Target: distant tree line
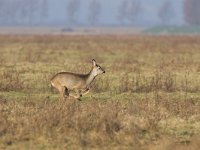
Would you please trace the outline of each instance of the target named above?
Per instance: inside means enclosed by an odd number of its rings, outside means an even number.
[[[0,0],[0,24],[6,24],[4,25],[15,24],[30,24],[28,25],[35,24],[39,24],[45,21],[45,20],[48,16],[48,8],[49,8],[48,4],[48,0]]]
[[[88,24],[93,25],[95,25],[99,23],[99,19],[101,12],[102,4],[101,6],[100,0],[90,0],[89,3],[88,10],[88,14],[87,21],[88,19]],[[68,24],[78,24],[78,19],[77,21],[78,16],[77,16],[79,12],[81,4],[81,1],[79,0],[67,0],[67,12]]]
[[[187,24],[192,25],[199,26],[200,24],[200,0],[183,0],[183,11],[184,19]],[[172,0],[165,0],[160,8],[158,12],[158,16],[163,24],[169,24],[172,18],[176,15],[175,12],[174,8],[172,4]]]
[[[163,26],[164,25],[168,25],[170,24],[172,19],[174,18],[176,14],[175,15],[175,11],[171,1],[169,0],[165,0],[161,6],[158,11],[158,16]]]
[[[184,14],[185,20],[188,24],[195,25],[200,25],[200,0],[184,0]]]
[[[142,5],[140,0],[123,0],[121,3],[121,4],[119,8],[118,17],[119,21],[123,24],[132,23],[134,23],[138,16],[142,11]]]
[[[49,0],[0,0],[0,25],[32,25],[42,24],[46,22],[49,15]],[[121,0],[119,5],[117,7],[117,11],[116,18],[119,24],[126,25],[134,25],[139,18],[143,11],[143,4],[148,3],[140,0]],[[192,25],[200,25],[200,0],[183,0],[183,10],[185,22]],[[65,6],[66,12],[65,10],[66,21],[68,25],[81,25],[80,16],[79,16],[82,10],[81,6],[84,1],[82,0],[65,0]],[[104,3],[100,0],[88,0],[87,11],[88,9],[85,20],[87,21],[86,25],[97,25],[101,24],[101,17]],[[169,25],[176,14],[176,12],[173,5],[172,0],[164,0],[157,12],[157,16],[159,19],[162,25]]]
[[[16,24],[23,25],[35,25],[44,23],[47,19],[49,14],[49,0],[0,0],[0,25],[18,25]],[[134,23],[137,17],[141,11],[141,5],[140,0],[122,0],[121,4],[118,9],[118,13],[117,18],[120,23]],[[81,7],[81,0],[66,0],[66,20],[67,24],[72,25],[77,25],[81,24],[79,18],[80,11]],[[100,23],[100,19],[102,11],[102,1],[100,0],[89,0],[88,9],[88,13],[86,19],[89,25],[96,25]]]
[[[136,19],[141,12],[142,7],[141,2],[140,0],[122,0],[121,4],[118,9],[118,14],[116,17],[120,23],[127,24],[127,23],[129,24],[134,23]],[[97,25],[99,22],[102,11],[102,4],[101,0],[89,0],[88,11],[87,18],[88,24],[93,25]],[[78,19],[78,15],[80,12],[81,2],[83,1],[79,0],[66,0],[67,4],[66,11],[67,16],[68,24],[79,24]]]

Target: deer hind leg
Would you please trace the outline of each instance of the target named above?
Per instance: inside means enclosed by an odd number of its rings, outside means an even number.
[[[69,91],[67,87],[64,87],[64,89],[63,94],[65,98],[69,97]]]
[[[69,91],[67,87],[63,86],[62,85],[60,93],[61,97],[62,100],[66,100],[66,99],[69,95]]]
[[[60,97],[60,101],[65,100],[66,96],[65,97],[66,90],[64,86],[57,86],[56,88],[59,92]]]
[[[63,95],[62,88],[63,87],[59,86],[55,88],[59,91],[60,99],[59,98],[60,101],[63,100]]]

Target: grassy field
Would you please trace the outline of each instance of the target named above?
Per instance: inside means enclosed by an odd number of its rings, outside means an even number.
[[[56,149],[60,150],[65,149],[153,149],[159,150],[164,149],[177,150],[198,149],[200,146],[200,37],[172,36],[33,36],[29,35],[25,36],[18,36],[0,35],[0,149],[18,149],[23,150],[32,149]],[[91,93],[82,98],[82,102],[71,99],[63,102],[59,100],[59,96],[56,90],[51,90],[49,79],[56,73],[62,71],[70,71],[80,73],[86,73],[91,69],[91,58],[95,58],[97,62],[106,70],[106,74],[97,77],[93,84]]]

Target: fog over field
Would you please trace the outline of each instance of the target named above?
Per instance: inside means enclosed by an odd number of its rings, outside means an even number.
[[[149,26],[155,25],[160,23],[159,19],[157,15],[159,9],[164,1],[165,0],[151,0],[145,1],[147,0],[141,0],[141,13],[138,17],[135,22],[135,25]],[[99,24],[110,25],[124,25],[119,22],[117,15],[118,16],[119,14],[119,8],[123,0],[108,0],[110,1],[105,0],[101,0],[100,2],[102,6],[102,10],[101,12]],[[67,23],[66,16],[66,0],[55,1],[51,0],[51,3],[50,10],[51,8],[49,21],[56,24],[55,20],[59,22],[56,23]],[[184,23],[182,12],[182,0],[178,0],[174,1],[171,1],[175,11],[176,15],[172,16],[171,15],[172,20],[172,24],[180,25]],[[87,16],[89,12],[88,10],[88,6],[91,1],[92,0],[84,0],[84,3],[82,0],[81,3],[80,14],[78,15],[77,16],[82,24],[88,24]]]
[[[92,25],[88,19],[89,15],[95,11],[92,12],[91,6],[90,6],[93,0],[74,0],[72,3],[71,7],[67,7],[71,4],[69,4],[72,0],[37,0],[31,1],[17,0],[13,0],[5,1],[7,0],[2,0],[0,4],[1,9],[0,14],[0,24],[5,25],[60,25],[58,26],[75,25],[81,26]],[[95,4],[93,5],[98,12],[98,18],[94,25],[97,26],[107,25],[108,26],[127,26],[131,25],[142,26],[150,26],[162,24],[162,22],[158,16],[159,11],[166,0],[139,0],[141,1],[135,0],[96,0],[99,6],[95,7]],[[174,25],[184,25],[183,12],[183,5],[182,7],[183,0],[177,0],[175,1],[171,0],[167,0],[170,4],[170,12],[171,10],[170,18],[168,23]],[[135,6],[135,1],[140,4],[136,7],[133,7],[132,10],[134,10],[131,15],[134,15],[136,9],[138,11],[137,16],[131,21],[125,20],[122,24],[122,22],[119,18],[121,12],[120,8],[126,2],[130,7],[132,2],[133,2]],[[74,9],[74,17],[76,21],[72,23],[68,17],[69,13],[69,9]],[[25,19],[28,17],[30,19]],[[28,12],[31,11],[31,13]]]
[[[34,33],[40,33],[41,29],[48,27],[49,31],[44,34],[54,34],[55,32],[53,28],[57,28],[56,34],[77,34],[116,34],[120,33],[137,34],[180,34],[178,35],[187,34],[200,34],[200,13],[199,9],[200,5],[200,1],[196,0],[155,0],[108,0],[110,1],[102,0],[60,0],[56,1],[52,0],[8,0],[10,1],[2,0],[0,3],[0,27],[4,27],[4,28],[0,28],[0,34],[4,33],[9,34],[28,33],[29,35],[32,31],[32,29],[24,31],[22,27],[30,28],[36,27],[38,31]],[[6,27],[15,27],[15,30],[5,30],[3,29]],[[110,32],[111,28],[118,29],[114,31]]]

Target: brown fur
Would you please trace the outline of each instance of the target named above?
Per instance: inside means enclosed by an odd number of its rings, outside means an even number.
[[[104,73],[106,72],[98,65],[97,65],[95,60],[92,60],[92,64],[93,64],[91,71],[87,74],[78,74],[70,72],[60,72],[53,76],[51,80],[51,85],[57,89],[60,93],[60,97],[64,100],[66,97],[71,96],[75,97],[75,98],[80,100],[80,96],[81,97],[89,92],[90,85],[97,75]],[[74,92],[75,92],[75,94],[71,94]]]

